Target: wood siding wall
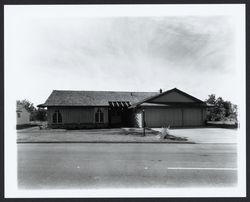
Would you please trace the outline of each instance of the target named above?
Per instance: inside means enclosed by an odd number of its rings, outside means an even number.
[[[69,124],[73,123],[77,124],[86,123],[88,124],[95,123],[95,112],[96,112],[98,108],[90,107],[49,107],[48,110],[48,122],[49,124],[53,124],[52,117],[55,111],[58,109],[62,116],[62,124]],[[108,123],[108,110],[109,109],[100,107],[104,114],[104,123]]]

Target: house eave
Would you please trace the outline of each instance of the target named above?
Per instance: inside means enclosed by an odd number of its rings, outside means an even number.
[[[44,107],[42,108],[47,107],[47,108],[50,107],[109,107],[109,105],[53,105],[39,104],[41,105],[37,105],[37,107]]]
[[[150,107],[165,108],[178,108],[191,107],[206,108],[210,108],[215,106],[211,105],[213,106],[209,105],[205,104],[207,103],[190,103],[178,102],[174,102],[158,103],[150,103],[148,102],[146,103],[147,102],[143,103],[135,104],[129,107],[129,108],[134,109],[132,108],[137,108],[141,107],[146,108]]]

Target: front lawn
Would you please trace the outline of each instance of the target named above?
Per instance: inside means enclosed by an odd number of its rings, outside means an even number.
[[[160,132],[150,129],[146,129],[144,137],[142,128],[127,128],[105,129],[100,129],[78,130],[67,130],[59,129],[61,130],[53,129],[45,129],[39,130],[39,128],[29,130],[21,130],[17,132],[17,142],[20,143],[31,142],[29,143],[36,142],[94,142],[126,142],[137,143],[142,142],[188,142],[184,138],[180,139],[160,139]]]

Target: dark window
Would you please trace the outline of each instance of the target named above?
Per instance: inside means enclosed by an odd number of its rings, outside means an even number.
[[[95,122],[99,122],[99,114],[97,113],[95,113]]]
[[[60,112],[58,111],[60,110],[56,110],[53,115],[52,120],[53,118],[53,123],[62,123],[62,116]]]
[[[102,113],[100,113],[100,122],[103,123],[104,121],[104,114]]]
[[[53,123],[57,123],[57,114],[56,111],[53,115]]]
[[[58,123],[62,123],[62,116],[60,112],[58,110]]]
[[[19,113],[17,113],[19,119],[21,116],[21,114]]]
[[[98,123],[103,123],[104,121],[104,114],[99,108],[95,114],[95,122]]]

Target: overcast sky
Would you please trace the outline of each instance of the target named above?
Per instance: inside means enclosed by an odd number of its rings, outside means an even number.
[[[62,90],[102,90],[125,91],[158,91],[161,87],[164,91],[175,87],[203,100],[207,98],[208,94],[215,94],[233,102],[237,102],[238,76],[240,67],[236,67],[235,26],[230,16],[175,16],[109,17],[79,17],[75,16],[69,17],[52,17],[42,18],[30,16],[25,18],[9,12],[5,29],[5,68],[12,74],[12,85],[16,99],[27,99],[36,104],[43,104],[53,89]]]

